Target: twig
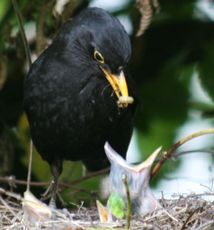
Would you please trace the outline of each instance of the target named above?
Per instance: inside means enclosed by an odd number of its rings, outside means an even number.
[[[72,181],[70,184],[70,186],[73,185],[79,184],[79,183],[92,178],[95,177],[106,174],[108,172],[109,172],[110,169],[109,168],[105,168],[105,169],[100,170],[96,172],[88,173],[87,175],[83,176],[82,177]]]
[[[173,220],[178,223],[179,222],[178,219],[177,219],[171,214],[170,214],[168,210],[164,209],[163,208],[163,213],[164,211],[166,215]]]
[[[180,230],[184,230],[185,229],[187,224],[196,211],[195,209],[193,212],[191,212],[183,224]]]
[[[127,181],[126,175],[123,175],[122,180],[124,184],[126,193],[127,201],[127,206],[126,221],[126,229],[129,230],[130,230],[131,216],[131,201],[129,187]]]
[[[194,214],[200,210],[202,210],[200,209],[204,207],[198,207],[198,208],[192,211],[187,218],[183,224],[181,228],[181,230],[183,230],[187,227],[186,226]]]
[[[18,7],[16,0],[12,0],[12,2],[14,9],[17,19],[20,31],[20,32],[22,39],[24,47],[26,57],[28,64],[29,68],[30,67],[32,63],[31,59],[30,50],[27,42],[26,35],[24,29],[22,16]]]
[[[3,205],[8,209],[13,216],[16,216],[16,214],[12,209],[5,201],[0,195],[0,200]]]
[[[208,221],[201,225],[197,228],[195,228],[195,230],[199,230],[212,229],[213,226],[214,228],[214,220],[209,220],[211,221]]]
[[[105,174],[109,171],[109,168],[107,168],[93,173],[91,173],[76,180],[74,180],[69,183],[59,183],[59,187],[65,188],[69,188],[84,181],[92,178],[95,177]],[[21,185],[26,185],[27,183],[28,182],[24,180],[20,180],[9,177],[0,177],[0,182],[3,183],[9,183]],[[51,183],[49,182],[30,182],[30,185],[33,186],[38,187],[47,186]]]
[[[175,159],[181,156],[189,154],[198,152],[202,153],[206,153],[214,155],[214,150],[210,149],[197,149],[193,150],[188,150],[176,153],[171,157],[174,159]]]
[[[27,191],[30,191],[30,187],[31,177],[32,164],[33,150],[33,144],[31,139],[30,142],[30,148],[29,157],[28,168],[27,183]]]
[[[31,57],[30,50],[27,40],[24,28],[24,25],[21,13],[18,7],[16,0],[12,0],[13,5],[15,13],[16,14],[19,27],[22,39],[22,40],[24,47],[26,57],[28,64],[28,68],[30,68],[32,61]],[[31,190],[30,189],[31,172],[32,166],[32,161],[33,149],[33,145],[32,140],[30,140],[30,144],[29,161],[28,167],[27,184],[27,191]]]
[[[171,158],[176,149],[180,147],[180,146],[193,139],[200,136],[210,134],[214,134],[214,128],[209,128],[211,129],[206,129],[196,132],[185,137],[174,144],[169,150],[165,152],[153,169],[151,175],[151,180],[154,177],[160,168],[165,162],[167,159]]]
[[[6,189],[0,188],[0,193],[5,195],[9,197],[15,198],[16,200],[21,201],[22,199],[22,197],[18,194],[8,191],[4,190]]]

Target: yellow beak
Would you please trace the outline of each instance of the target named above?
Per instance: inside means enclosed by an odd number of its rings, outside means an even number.
[[[123,71],[121,71],[119,75],[115,75],[111,73],[107,70],[102,67],[100,67],[101,69],[104,73],[106,78],[110,84],[118,98],[118,106],[121,107],[126,107],[129,105],[127,104],[132,104],[134,100],[133,99],[133,98],[129,96],[128,91],[128,89],[125,77]]]

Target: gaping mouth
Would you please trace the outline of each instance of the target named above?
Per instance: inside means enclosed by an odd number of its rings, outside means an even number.
[[[125,77],[123,71],[121,71],[119,75],[115,75],[111,73],[109,71],[102,67],[100,67],[103,72],[104,73],[106,78],[110,84],[113,89],[115,93],[118,98],[117,105],[118,103],[118,107],[122,108],[126,108],[128,105],[133,103],[134,101],[133,97],[129,96],[128,93],[128,89]]]

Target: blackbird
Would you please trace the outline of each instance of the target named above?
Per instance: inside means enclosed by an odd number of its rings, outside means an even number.
[[[114,149],[124,158],[131,138],[133,126],[133,118],[136,106],[136,91],[132,80],[127,72],[127,66],[129,62],[131,54],[130,38],[118,20],[102,9],[98,8],[87,8],[79,14],[65,23],[52,43],[38,58],[32,65],[28,75],[25,80],[24,85],[24,106],[29,122],[32,139],[36,148],[41,155],[50,165],[53,177],[51,196],[51,202],[55,203],[56,193],[58,178],[62,171],[62,164],[63,160],[77,161],[81,160],[89,171],[95,171],[107,167],[109,164],[104,151],[104,144],[107,140]]]

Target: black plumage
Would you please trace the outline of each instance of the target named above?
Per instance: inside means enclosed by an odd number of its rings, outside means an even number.
[[[132,81],[127,72],[127,65],[130,59],[131,53],[131,47],[129,38],[123,27],[118,20],[102,9],[96,8],[88,8],[74,18],[67,21],[53,42],[39,57],[33,64],[27,77],[24,84],[24,107],[29,121],[31,134],[34,145],[43,158],[50,164],[54,178],[55,185],[52,198],[55,199],[55,192],[57,184],[57,180],[62,170],[62,162],[64,159],[74,161],[81,160],[90,171],[98,170],[107,167],[109,164],[104,152],[104,144],[107,140],[114,149],[124,157],[126,153],[132,133],[133,123],[133,117],[136,105],[135,94],[135,90]]]

